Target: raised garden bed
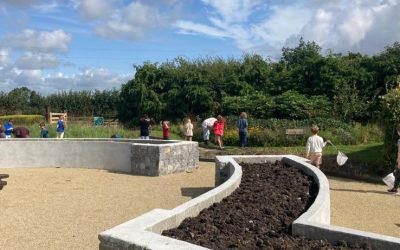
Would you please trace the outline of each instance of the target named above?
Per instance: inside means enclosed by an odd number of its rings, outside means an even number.
[[[214,249],[334,249],[369,249],[365,246],[348,246],[344,241],[334,246],[325,241],[317,240],[311,240],[291,235],[291,224],[296,219],[312,204],[318,191],[316,186],[310,177],[306,176],[299,170],[293,167],[287,166],[280,162],[273,164],[269,163],[257,164],[242,164],[243,174],[240,186],[235,192],[220,202],[201,212],[198,217],[185,219],[178,228],[164,231],[163,235],[206,247]]]

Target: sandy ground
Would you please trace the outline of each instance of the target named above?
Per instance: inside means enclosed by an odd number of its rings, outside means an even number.
[[[386,185],[373,184],[338,178],[329,178],[331,201],[331,224],[391,236],[400,237],[400,195],[387,194],[386,190],[388,189]]]
[[[182,173],[158,177],[146,177],[115,173],[101,170],[82,169],[48,168],[0,169],[0,173],[10,174],[7,185],[0,192],[0,249],[58,249],[98,249],[99,242],[97,236],[101,232],[155,208],[171,209],[210,189],[214,186],[214,163],[200,163],[200,168],[191,173]]]
[[[101,170],[53,168],[0,169],[0,173],[9,173],[8,185],[0,192],[0,249],[98,249],[98,243],[97,234],[103,231],[155,208],[161,208],[170,209],[212,188],[214,184],[214,163],[201,163],[200,168],[192,173],[182,173],[159,177],[146,177],[115,173]],[[329,181],[331,190],[331,224],[393,236],[400,237],[400,215],[397,211],[400,207],[400,195],[391,195],[386,193],[386,186],[330,177]]]

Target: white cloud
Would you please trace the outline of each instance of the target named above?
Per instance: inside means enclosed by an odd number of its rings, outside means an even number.
[[[17,60],[15,64],[17,68],[22,69],[43,69],[56,68],[60,64],[58,59],[57,59],[55,55],[51,54],[39,53],[34,53],[28,52]]]
[[[312,13],[307,9],[297,5],[293,5],[289,6],[282,7],[276,6],[272,6],[270,9],[270,18],[257,24],[254,24],[251,32],[255,35],[255,39],[248,42],[253,43],[260,43],[267,42],[271,45],[276,47],[280,47],[285,40],[292,36],[297,35],[304,25],[310,20]]]
[[[200,33],[213,37],[220,38],[224,38],[229,37],[229,34],[223,30],[206,25],[190,22],[192,21],[179,21],[174,25],[178,28],[179,28],[181,33],[184,34],[196,34]]]
[[[131,4],[115,13],[113,17],[104,24],[97,27],[95,31],[100,36],[112,39],[120,39],[135,40],[142,39],[149,30],[163,25],[162,18],[159,13],[157,9],[151,6],[143,4],[139,2],[132,2]]]
[[[322,1],[324,0],[282,1],[272,0],[267,2],[254,0],[201,0],[208,9],[207,19],[201,22],[196,22],[189,20],[178,20],[175,25],[179,34],[190,34],[205,35],[220,38],[228,38],[235,42],[239,49],[250,52],[263,50],[268,55],[277,56],[282,46],[296,46],[301,36],[306,40],[315,41],[325,49],[332,49],[337,52],[346,52],[351,51],[372,54],[379,52],[386,46],[400,39],[400,23],[397,18],[400,10],[400,0],[356,0],[352,1],[342,0]]]
[[[4,49],[0,49],[0,67],[2,67],[6,66],[9,62],[10,58],[9,60],[9,55],[10,55],[9,51]]]
[[[246,22],[254,10],[255,8],[259,7],[263,2],[259,0],[202,0],[202,2],[208,5],[214,9],[213,13],[218,16],[220,16],[222,20],[227,23],[239,23]]]
[[[400,35],[398,31],[400,27],[397,14],[400,10],[400,1],[396,0],[380,1],[369,0],[361,1],[341,1],[337,0],[335,5],[326,1],[319,2],[314,17],[302,30],[298,35],[303,35],[306,39],[317,41],[324,49],[332,49],[338,52],[346,52],[351,51],[372,54],[382,51],[384,47],[400,39]],[[329,17],[321,21],[321,13],[326,13]]]
[[[114,8],[114,4],[115,4],[121,1],[111,0],[83,0],[78,3],[78,6],[79,10],[84,17],[90,19],[105,19],[109,17],[112,13]]]
[[[53,74],[47,74],[46,76],[42,70],[23,70],[12,67],[0,67],[0,79],[2,79],[0,86],[0,91],[9,91],[17,87],[25,86],[38,92],[44,94],[54,93],[60,90],[92,90],[96,89],[101,90],[115,88],[119,88],[123,84],[133,77],[130,75],[121,75],[104,68],[88,68],[82,69],[76,74],[67,75],[60,72]]]
[[[44,31],[39,32],[27,29],[18,34],[10,33],[5,35],[1,43],[2,47],[10,48],[15,50],[19,50],[37,52],[49,53],[60,52],[64,52],[68,50],[69,43],[71,43],[72,35],[62,30],[55,30],[50,32]]]

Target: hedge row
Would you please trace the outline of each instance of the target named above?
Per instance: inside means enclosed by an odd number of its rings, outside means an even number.
[[[0,116],[0,120],[1,124],[3,124],[10,119],[13,120],[14,126],[24,125],[27,126],[35,124],[38,124],[45,121],[46,120],[44,116],[40,115],[8,115],[4,116]]]

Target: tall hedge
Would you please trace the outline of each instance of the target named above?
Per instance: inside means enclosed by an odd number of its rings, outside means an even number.
[[[36,124],[39,125],[39,123],[44,122],[46,121],[45,117],[41,115],[8,115],[4,116],[0,116],[0,124],[4,124],[7,121],[11,119],[13,120],[14,126],[19,126],[23,125],[27,126]]]
[[[383,151],[384,164],[383,168],[388,171],[393,170],[396,163],[397,153],[397,141],[399,138],[396,129],[397,124],[400,124],[400,86],[389,91],[386,95],[382,96],[382,119],[384,126],[385,135],[384,140],[384,153]]]

